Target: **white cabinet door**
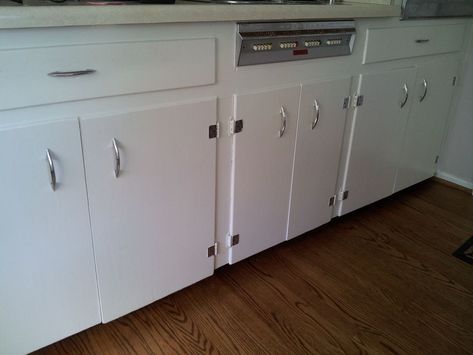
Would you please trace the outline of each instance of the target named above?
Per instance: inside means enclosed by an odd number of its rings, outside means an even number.
[[[81,124],[92,228],[96,252],[97,268],[103,321],[107,322],[150,303],[212,274],[214,267],[214,258],[207,255],[207,250],[214,242],[216,139],[209,139],[209,126],[216,123],[216,99],[205,101],[153,108],[147,110],[81,119]],[[115,138],[120,161],[119,170],[113,144]],[[115,178],[115,168],[119,174]]]
[[[301,96],[300,113],[298,122],[291,199],[287,239],[295,237],[330,221],[332,214],[333,206],[329,205],[329,200],[331,196],[335,195],[343,135],[346,121],[346,113],[345,100],[349,95],[351,78],[317,83],[309,85],[303,85]]]
[[[410,114],[403,146],[403,150],[396,181],[395,192],[403,189],[433,176],[436,169],[437,157],[440,153],[441,143],[450,107],[454,87],[453,80],[459,64],[455,59],[448,61],[438,61],[427,63],[419,67],[417,75],[417,81],[413,99],[414,103]]]
[[[292,168],[300,91],[300,86],[296,86],[256,93],[235,95],[235,118],[243,120],[243,131],[234,135],[233,189],[232,228],[233,234],[240,234],[239,243],[230,249],[230,263],[234,263],[247,257],[286,240]],[[284,129],[284,120],[286,124]]]
[[[0,354],[20,354],[32,351],[66,337],[100,322],[99,309],[91,233],[89,225],[87,201],[78,119],[70,119],[59,122],[0,130],[0,327]],[[53,192],[49,166],[46,156],[46,149],[49,149],[57,181]]]
[[[344,190],[348,192],[348,198],[342,202],[340,212],[344,214],[381,199],[392,194],[410,105],[413,94],[413,84],[415,76],[415,68],[409,68],[371,74],[364,74],[360,76],[358,92],[364,97],[363,104],[356,109],[352,124],[344,186]]]

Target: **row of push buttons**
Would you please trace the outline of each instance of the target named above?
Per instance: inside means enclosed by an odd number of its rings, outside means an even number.
[[[341,39],[335,39],[331,40],[328,40],[326,41],[327,45],[339,45],[343,42],[342,41]]]
[[[285,49],[292,48],[296,48],[298,44],[297,42],[281,42],[280,44],[280,48]]]
[[[305,47],[312,47],[319,46],[321,45],[321,41],[319,40],[308,40],[310,41],[305,41],[304,43]]]
[[[262,51],[271,50],[272,48],[272,43],[267,43],[265,44],[257,44],[253,45],[253,50],[256,51]]]
[[[267,51],[272,49],[272,43],[264,43],[260,44],[256,44],[251,48],[255,51]],[[281,42],[279,46],[280,46],[281,49],[286,49],[295,48],[298,46],[298,42]],[[304,46],[307,47],[314,47],[319,46],[323,43],[319,40],[308,40],[304,42]],[[342,40],[340,39],[334,39],[330,40],[326,40],[326,44],[329,45],[338,45],[342,44]]]

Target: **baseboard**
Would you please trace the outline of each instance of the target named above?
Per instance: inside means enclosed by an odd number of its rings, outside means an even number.
[[[441,171],[437,171],[436,176],[436,177],[440,179],[445,180],[451,183],[462,187],[471,191],[473,188],[473,182],[464,180],[449,174]]]

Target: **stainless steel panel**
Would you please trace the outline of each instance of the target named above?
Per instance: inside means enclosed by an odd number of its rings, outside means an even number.
[[[243,23],[238,25],[237,46],[237,55],[236,62],[238,66],[300,60],[347,55],[351,54],[353,47],[356,30],[354,21],[326,21],[324,22],[292,22],[270,23]]]
[[[321,5],[336,4],[334,3],[330,2],[334,0],[187,0],[190,1],[207,3],[222,4],[226,4],[237,5],[241,4],[248,5],[266,5],[264,4],[273,5],[273,4],[280,5],[293,5],[297,4],[310,5]]]
[[[473,0],[403,0],[403,19],[416,18],[450,17],[473,16]]]

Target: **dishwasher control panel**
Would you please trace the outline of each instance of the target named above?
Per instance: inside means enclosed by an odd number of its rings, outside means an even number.
[[[345,21],[290,22],[238,23],[237,30],[236,66],[241,66],[270,63],[338,56],[351,55],[356,33],[354,21]]]

